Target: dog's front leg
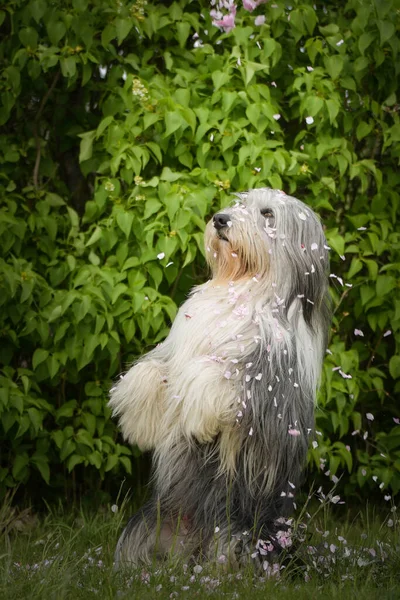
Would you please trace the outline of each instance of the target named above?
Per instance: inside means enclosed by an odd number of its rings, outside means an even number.
[[[180,415],[179,417],[182,431],[187,438],[193,437],[202,443],[212,441],[219,432],[227,425],[235,422],[234,411],[236,392],[235,382],[229,376],[224,365],[214,361],[209,357],[200,357],[189,362],[180,374],[178,386],[181,402]]]
[[[160,435],[162,435],[161,428],[162,416],[164,412],[164,390],[166,385],[168,373],[168,367],[163,355],[164,349],[157,348],[131,367],[129,371],[125,374],[111,390],[109,404],[113,412],[113,416],[119,416],[119,423],[123,436],[129,443],[138,445],[141,450],[149,450],[154,448]]]

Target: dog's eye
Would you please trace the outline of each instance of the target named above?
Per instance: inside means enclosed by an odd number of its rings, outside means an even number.
[[[272,210],[267,208],[265,209],[263,209],[260,211],[263,217],[264,216],[266,218],[270,218],[274,216]]]

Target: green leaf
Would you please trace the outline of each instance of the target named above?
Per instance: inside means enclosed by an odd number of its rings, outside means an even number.
[[[330,76],[333,80],[337,79],[343,68],[344,64],[344,58],[340,55],[336,54],[331,56],[325,57],[324,60],[325,67]]]
[[[55,416],[57,421],[61,418],[67,418],[71,417],[74,413],[74,412],[77,407],[77,401],[75,400],[70,400],[62,405],[56,412]]]
[[[85,429],[79,429],[79,430],[76,435],[75,438],[76,443],[82,444],[91,448],[93,448],[93,439],[92,435],[90,435],[89,431]]]
[[[358,72],[369,67],[369,61],[367,57],[361,56],[362,57],[358,57],[354,63],[354,71]]]
[[[364,32],[360,37],[358,42],[358,46],[361,54],[364,55],[365,51],[375,39],[375,35],[373,33],[369,32]]]
[[[29,408],[27,411],[31,423],[36,434],[38,433],[38,431],[42,429],[43,417],[43,415],[38,409],[34,408]]]
[[[221,71],[216,71],[212,73],[212,79],[214,86],[214,92],[218,91],[221,87],[230,81],[230,76],[227,72]]]
[[[107,48],[111,41],[115,38],[117,34],[116,32],[115,25],[113,24],[108,24],[103,30],[101,36],[101,41],[104,48]]]
[[[90,131],[80,135],[81,139],[80,147],[79,162],[84,162],[82,161],[88,160],[92,157],[93,147],[93,142],[96,135],[96,131]]]
[[[79,12],[83,12],[86,11],[88,4],[88,0],[73,0],[72,5],[73,3],[73,7]]]
[[[100,227],[96,227],[89,239],[86,243],[86,247],[87,247],[94,244],[101,239],[102,235],[102,230]]]
[[[302,8],[303,15],[303,20],[305,24],[309,34],[312,35],[314,30],[317,23],[317,18],[316,14],[314,10],[311,6],[304,5]]]
[[[92,396],[96,397],[98,396],[102,396],[102,388],[95,382],[87,382],[84,389],[87,396]]]
[[[45,0],[33,0],[35,1],[29,3],[29,9],[32,16],[37,23],[39,23],[39,22],[45,13],[47,9],[47,4]]]
[[[309,96],[306,101],[306,105],[307,111],[310,116],[316,116],[318,112],[322,109],[324,105],[324,101],[321,97],[315,96]]]
[[[114,120],[114,116],[110,115],[100,121],[100,123],[96,131],[96,138],[98,139]]]
[[[184,48],[187,40],[189,36],[191,27],[190,23],[183,21],[185,22],[179,22],[176,24],[177,32],[177,37],[179,44],[180,48]]]
[[[377,23],[380,34],[380,41],[382,47],[385,43],[387,41],[393,36],[396,30],[394,23],[390,21],[385,20],[383,21],[378,21]]]
[[[119,458],[117,455],[113,454],[109,454],[107,458],[107,460],[105,468],[105,472],[107,472],[114,468],[118,463],[120,459]]]
[[[47,367],[49,372],[50,378],[52,378],[56,375],[58,371],[60,366],[59,362],[56,357],[53,355],[46,360]]]
[[[65,206],[65,202],[60,196],[56,194],[51,192],[47,192],[45,198],[49,205],[53,207]]]
[[[97,451],[92,452],[88,457],[89,462],[93,465],[98,469],[100,469],[102,465],[102,457],[99,451],[95,450]]]
[[[389,370],[390,374],[394,379],[398,379],[400,376],[400,356],[396,355],[392,356],[389,362]]]
[[[182,177],[182,173],[173,172],[169,167],[164,167],[161,174],[160,179],[162,181],[173,182]]]
[[[268,72],[268,65],[266,64],[261,64],[254,62],[247,61],[245,67],[245,82],[246,86],[248,86],[254,75],[256,71],[263,70],[267,70]]]
[[[362,261],[358,258],[354,258],[353,256],[352,261],[347,276],[351,280],[358,272],[362,270],[363,266],[363,265]]]
[[[369,277],[374,280],[377,278],[378,274],[378,265],[376,261],[372,260],[364,259],[365,264],[366,264],[368,269]]]
[[[71,78],[75,75],[76,71],[76,59],[73,55],[68,57],[61,57],[60,60],[60,68],[61,66],[62,75],[66,78]],[[87,134],[83,134],[81,135],[85,135]]]
[[[47,24],[47,32],[52,45],[57,46],[60,41],[64,36],[66,32],[66,27],[62,21],[58,21],[56,22],[52,21]]]
[[[343,88],[351,90],[356,91],[357,88],[354,79],[351,77],[344,77],[340,79],[340,82],[343,87]]]
[[[129,318],[124,321],[122,325],[123,331],[127,342],[129,343],[133,338],[135,334],[136,329],[135,322],[133,318]]]
[[[15,457],[13,464],[12,473],[13,477],[17,480],[20,480],[20,478],[23,473],[23,472],[29,463],[29,459],[28,455],[26,452],[19,454]]]
[[[125,469],[128,474],[132,474],[132,464],[131,459],[126,456],[120,456],[119,458],[119,462],[123,465]]]
[[[329,113],[330,123],[333,123],[340,110],[340,105],[335,100],[331,99],[328,99],[325,101],[328,112]]]
[[[333,36],[338,33],[339,33],[339,26],[333,23],[328,24],[330,25],[319,27],[319,30],[323,36]]]
[[[46,360],[49,355],[48,351],[44,349],[36,349],[33,355],[32,361],[33,369],[35,369],[42,363]]]
[[[27,27],[20,30],[18,35],[21,42],[25,47],[29,47],[31,49],[35,49],[37,46],[38,38],[38,34],[36,30],[31,27]]]
[[[180,113],[176,111],[167,112],[165,116],[165,121],[166,127],[165,132],[163,137],[167,137],[179,129],[182,125],[186,125],[186,122]]]
[[[51,436],[55,443],[58,449],[61,449],[62,446],[64,441],[64,436],[62,431],[60,430],[55,430],[57,431],[52,431]]]
[[[69,206],[67,206],[67,210],[70,218],[71,224],[72,227],[79,228],[79,217],[77,213],[74,209]]]
[[[246,111],[246,115],[252,125],[257,129],[258,123],[260,116],[260,111],[259,107],[255,104],[251,104],[247,107]]]
[[[92,76],[92,68],[90,64],[91,63],[87,63],[82,66],[82,79],[81,83],[82,87],[86,85],[91,78]]]
[[[327,231],[327,238],[329,246],[330,246],[342,257],[345,253],[345,249],[344,240],[342,236],[338,234],[337,230]]]
[[[118,225],[127,238],[129,238],[130,233],[131,231],[134,218],[133,213],[120,211],[117,214],[116,220]]]
[[[117,18],[114,22],[115,28],[117,35],[117,39],[118,45],[121,45],[122,41],[126,38],[133,26],[133,20],[126,17],[124,18]]]
[[[47,456],[42,455],[34,455],[31,460],[31,463],[34,464],[40,473],[43,479],[46,483],[48,485],[49,485],[50,477],[50,469]]]
[[[376,292],[378,297],[386,295],[392,291],[396,286],[396,279],[389,275],[379,275],[376,282]]]
[[[22,292],[21,294],[20,301],[22,303],[26,302],[27,299],[31,297],[35,282],[34,279],[30,279],[26,281],[23,281],[21,286]]]
[[[365,137],[372,131],[373,125],[374,124],[368,123],[364,122],[366,121],[361,121],[358,125],[356,130],[356,134],[357,138],[359,141]]]
[[[62,447],[60,451],[60,460],[63,461],[69,456],[70,456],[72,452],[76,449],[76,444],[74,443],[72,439],[65,439],[63,443]]]
[[[76,454],[72,454],[68,459],[66,464],[67,464],[68,471],[71,472],[74,468],[75,466],[84,462],[85,458],[82,456]]]

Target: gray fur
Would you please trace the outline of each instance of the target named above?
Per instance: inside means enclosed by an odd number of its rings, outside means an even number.
[[[201,286],[181,308],[167,342],[139,362],[116,387],[109,402],[124,428],[124,436],[154,450],[154,491],[152,499],[129,522],[119,540],[116,552],[116,564],[146,564],[169,555],[211,560],[224,553],[233,568],[248,562],[254,544],[259,538],[271,540],[277,550],[280,546],[276,537],[278,517],[287,516],[293,508],[293,496],[300,482],[310,436],[313,429],[316,391],[326,344],[330,317],[327,298],[328,253],[321,225],[314,213],[300,201],[275,190],[261,189],[238,195],[240,204],[224,210],[231,217],[231,229],[225,233],[247,276],[238,280],[236,312],[244,305],[243,316],[233,318],[232,327],[236,333],[218,348],[218,335],[211,328],[216,355],[204,358],[203,339],[195,335],[202,324],[186,322],[193,316],[186,314],[197,304],[196,293],[207,309],[204,319],[204,339],[212,312],[225,291]],[[135,431],[134,409],[146,405],[134,383],[135,368],[140,365],[140,386],[146,361],[156,370],[148,374],[164,372],[172,379],[167,383],[175,403],[164,405],[164,388],[151,390],[152,402],[158,402],[159,420],[149,429],[151,440],[142,440],[141,431]],[[199,347],[199,388],[192,408],[207,421],[207,429],[201,423],[188,425],[191,398],[181,398],[174,388],[174,360],[179,368],[179,354],[196,357],[196,343]],[[230,268],[225,242],[215,241],[215,229],[209,224],[206,239],[222,252],[210,258],[215,280]],[[234,364],[235,372],[229,382],[211,369],[210,377],[215,377],[215,388],[207,377],[208,369],[216,368],[222,362],[221,373]],[[223,446],[234,456],[234,469],[230,471],[224,458]],[[209,425],[210,411],[217,406],[215,416],[215,430]],[[274,214],[266,219],[259,211],[269,209]],[[187,327],[193,327],[194,335],[185,338]],[[154,413],[152,406],[148,406],[148,420]],[[201,412],[202,407],[209,407],[207,413]]]

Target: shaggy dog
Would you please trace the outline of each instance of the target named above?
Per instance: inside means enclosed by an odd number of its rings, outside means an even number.
[[[154,458],[154,491],[152,499],[129,521],[119,540],[116,551],[116,565],[139,565],[172,555],[210,560],[221,557],[232,567],[237,567],[256,555],[254,543],[262,555],[290,544],[289,533],[283,519],[293,508],[293,495],[299,483],[313,429],[316,392],[326,345],[329,320],[327,289],[328,250],[321,225],[315,214],[299,200],[272,189],[257,189],[239,195],[235,205],[215,214],[206,227],[205,238],[207,256],[212,272],[212,279],[194,289],[179,311],[166,340],[135,363],[111,391],[110,405],[126,440],[144,450],[152,450]]]

